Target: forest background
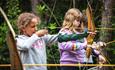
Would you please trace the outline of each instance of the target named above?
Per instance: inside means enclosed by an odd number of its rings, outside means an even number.
[[[68,9],[74,7],[80,9],[80,11],[82,11],[86,9],[89,1],[90,6],[91,5],[93,13],[93,20],[98,31],[96,36],[94,40],[95,41],[102,41],[108,43],[115,40],[115,0],[0,0],[0,7],[2,7],[6,14],[16,33],[19,31],[17,31],[16,22],[17,18],[20,13],[25,12],[31,12],[35,13],[35,14],[40,16],[42,21],[40,26],[38,28],[42,29],[43,28],[48,28],[50,34],[55,34],[59,31],[63,21],[65,13]],[[1,13],[0,14],[0,64],[8,64],[10,63],[9,52],[8,47],[6,43],[6,36],[8,31],[8,27],[5,20]],[[59,52],[57,45],[53,45],[52,47],[47,47],[48,49],[47,48],[48,60],[47,58],[48,63],[59,63],[59,57],[60,59]],[[115,46],[115,42],[111,42],[113,43],[108,44],[106,48],[104,48],[104,55],[107,57],[109,65],[110,64],[115,64]],[[48,67],[49,70],[58,70],[58,67]],[[8,67],[0,67],[0,70],[7,70],[10,68]],[[108,70],[107,68],[103,70]]]

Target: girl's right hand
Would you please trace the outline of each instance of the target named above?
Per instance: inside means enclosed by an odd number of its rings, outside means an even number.
[[[46,35],[44,34],[48,34],[48,30],[44,29],[38,31],[36,33],[34,33],[40,37]]]
[[[100,55],[99,56],[99,63],[106,63],[106,60],[104,56]]]

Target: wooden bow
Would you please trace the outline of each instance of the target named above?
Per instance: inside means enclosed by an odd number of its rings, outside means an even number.
[[[16,45],[15,37],[16,35],[7,17],[1,7],[0,6],[0,11],[6,21],[9,28],[9,32],[6,38],[7,38],[7,44],[9,48],[10,57],[11,65],[11,70],[23,70],[23,67],[20,59],[19,56]]]
[[[96,30],[94,23],[93,24],[92,11],[91,7],[88,3],[88,6],[86,10],[86,14],[88,22],[88,31],[91,32],[95,32]],[[96,34],[92,34],[90,33],[87,38],[87,41],[88,45],[91,45],[93,42],[95,35]],[[86,50],[86,55],[89,60],[92,50],[90,47],[87,47]]]

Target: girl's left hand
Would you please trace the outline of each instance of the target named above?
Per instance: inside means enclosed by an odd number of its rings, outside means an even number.
[[[96,35],[96,33],[97,31],[93,32],[87,32],[90,34]]]

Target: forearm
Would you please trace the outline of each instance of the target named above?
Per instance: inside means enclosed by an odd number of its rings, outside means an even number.
[[[74,34],[76,33],[72,34],[68,35],[69,34],[63,34],[65,35],[59,34],[58,37],[58,41],[61,42],[74,41],[81,39],[85,37],[87,37],[88,34],[86,30],[84,30],[84,32],[80,34]]]
[[[87,43],[86,42],[82,43],[78,42],[74,41],[76,42],[69,41],[67,42],[58,43],[59,49],[64,50],[69,50],[73,51],[81,49],[85,49]]]
[[[70,41],[66,42],[58,43],[58,45],[59,49],[63,50],[70,51],[74,50],[74,43],[73,43]]]
[[[33,43],[37,41],[39,38],[38,36],[34,34],[35,35],[33,35],[29,38],[28,39],[24,39],[19,37],[20,38],[16,38],[16,40],[17,46],[19,50],[26,50],[30,48],[31,46],[32,48]]]
[[[50,45],[56,43],[58,43],[58,34],[52,35],[48,34],[43,37],[43,38],[48,46],[49,43]]]
[[[94,55],[94,56],[98,57],[100,55],[100,51],[97,50],[92,48],[92,52]]]

